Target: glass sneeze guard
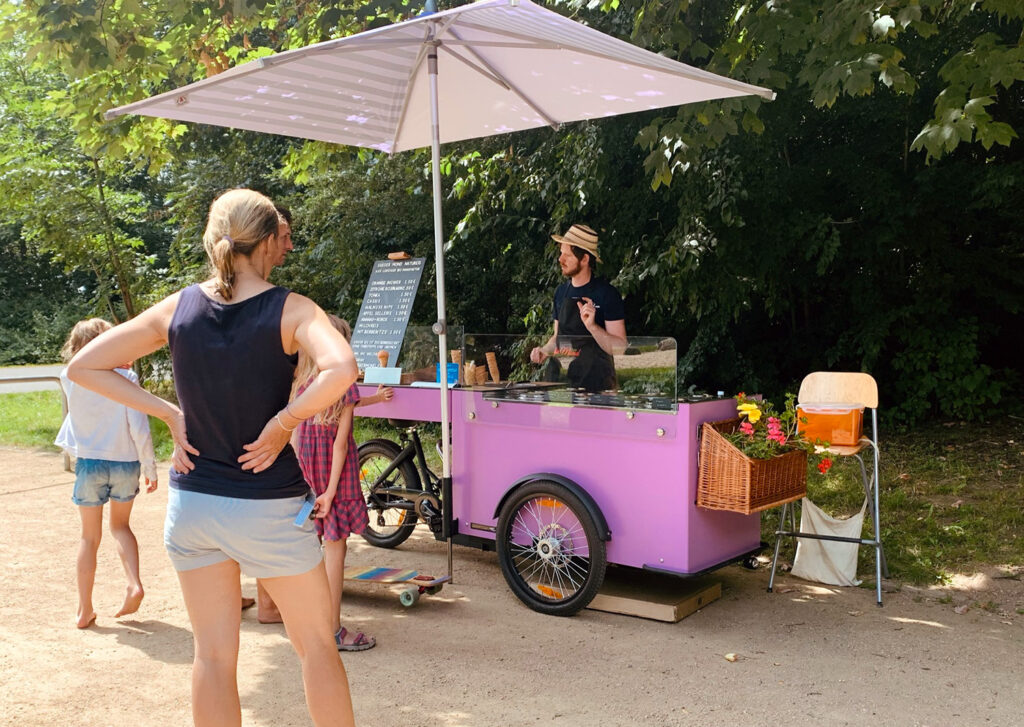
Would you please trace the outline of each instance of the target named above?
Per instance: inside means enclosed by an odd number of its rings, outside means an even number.
[[[600,348],[592,337],[559,337],[557,348],[552,355],[539,356],[533,350],[544,345],[550,337],[492,334],[465,334],[461,350],[451,358],[460,358],[459,386],[481,390],[486,400],[581,407],[590,407],[659,412],[677,411],[676,380],[677,347],[674,339],[663,337],[631,337],[624,349],[607,352]]]

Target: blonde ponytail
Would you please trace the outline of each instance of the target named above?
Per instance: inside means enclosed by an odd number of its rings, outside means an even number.
[[[235,280],[234,255],[250,257],[262,242],[272,235],[276,235],[278,227],[278,213],[272,202],[265,196],[250,189],[234,189],[220,195],[211,204],[207,225],[203,238],[203,243],[211,264],[218,293],[226,300],[232,299]]]
[[[224,237],[214,244],[210,252],[210,258],[214,271],[214,275],[217,292],[226,300],[230,300],[233,295],[234,275],[233,244],[229,238]]]

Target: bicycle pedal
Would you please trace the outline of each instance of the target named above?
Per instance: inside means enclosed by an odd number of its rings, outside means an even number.
[[[427,525],[431,532],[436,534],[441,532],[443,527],[443,519],[441,514],[428,499],[421,502],[419,509],[419,514],[421,518]]]

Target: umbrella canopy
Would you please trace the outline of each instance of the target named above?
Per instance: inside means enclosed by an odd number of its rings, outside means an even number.
[[[773,92],[694,68],[611,37],[526,0],[485,0],[469,5],[256,60],[182,88],[115,109],[107,117],[130,113],[218,125],[376,149],[391,153],[431,145],[431,115],[427,55],[430,48],[437,48],[439,91],[439,141],[443,143],[713,99],[755,94],[771,100]]]
[[[136,114],[230,127],[371,148],[390,153],[427,146],[431,147],[438,322],[435,326],[442,369],[447,356],[442,217],[439,160],[439,143],[474,138],[701,101],[747,95],[773,99],[774,92],[697,69],[618,40],[526,0],[480,0],[473,4],[255,60],[194,84],[108,111],[106,118]],[[440,376],[443,480],[450,503],[451,467],[447,376]]]

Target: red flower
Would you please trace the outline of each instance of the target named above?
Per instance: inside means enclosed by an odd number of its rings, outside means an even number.
[[[821,474],[825,474],[831,467],[833,463],[830,458],[823,458],[817,466],[818,469]]]

